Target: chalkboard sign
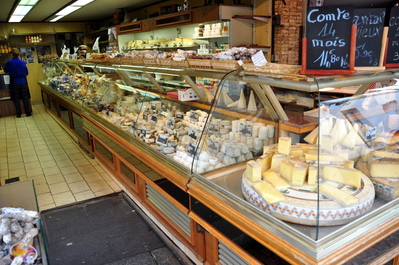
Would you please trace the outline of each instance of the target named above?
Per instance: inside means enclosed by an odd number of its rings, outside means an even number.
[[[355,66],[378,66],[380,61],[381,47],[382,42],[384,25],[386,10],[385,8],[369,8],[365,9],[355,9],[354,12],[353,24],[357,26],[356,31],[356,45],[355,62]]]
[[[388,36],[386,60],[386,66],[391,67],[389,66],[395,67],[399,66],[399,7],[393,7],[390,11],[390,16],[388,25],[389,27],[388,32]]]
[[[309,7],[306,16],[306,62],[305,60],[306,69],[311,70],[350,70],[351,38],[352,34],[353,6],[325,6],[321,7]]]

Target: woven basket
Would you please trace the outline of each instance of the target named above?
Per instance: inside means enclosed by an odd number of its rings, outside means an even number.
[[[188,68],[189,66],[189,62],[187,61],[173,61],[172,59],[171,65],[175,67]]]
[[[130,58],[130,63],[134,65],[144,65],[144,63],[143,58]]]
[[[197,68],[205,68],[209,69],[212,68],[211,60],[205,59],[187,59],[190,67]]]
[[[161,66],[171,66],[172,64],[172,59],[170,58],[158,58],[158,61]]]
[[[143,58],[143,64],[146,65],[158,65],[158,59],[156,58]]]
[[[212,68],[216,69],[231,70],[241,70],[244,68],[237,63],[239,62],[235,60],[233,61],[227,61],[211,60]],[[250,60],[244,60],[243,63],[249,63],[252,61]]]
[[[275,74],[298,74],[298,71],[301,70],[301,66],[299,65],[277,64],[275,63],[267,63],[266,65],[262,66],[255,66],[252,64],[246,64],[246,62],[243,66],[245,71],[257,72]]]
[[[121,58],[117,57],[113,58],[110,58],[108,59],[109,63],[116,64],[120,64],[121,62]]]

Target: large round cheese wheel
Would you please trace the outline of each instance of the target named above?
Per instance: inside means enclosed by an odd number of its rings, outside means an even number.
[[[362,174],[361,178],[362,182],[361,188],[356,188],[343,184],[339,184],[334,182],[323,180],[322,181],[338,188],[358,198],[358,202],[348,206],[344,206],[317,193],[316,186],[291,187],[280,191],[285,195],[286,200],[273,204],[268,204],[264,198],[252,187],[253,183],[246,177],[244,172],[242,179],[242,192],[246,200],[260,208],[265,212],[270,214],[279,219],[294,223],[313,226],[329,226],[340,225],[348,223],[371,210],[374,200],[375,194],[373,184],[368,177]]]

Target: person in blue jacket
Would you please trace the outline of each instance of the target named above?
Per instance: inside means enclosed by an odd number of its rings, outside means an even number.
[[[19,59],[20,52],[18,48],[13,48],[11,51],[13,57],[14,58],[6,62],[4,71],[10,76],[10,95],[15,104],[16,112],[18,118],[20,118],[22,113],[21,108],[20,100],[21,98],[24,105],[26,116],[31,116],[30,101],[30,93],[26,78],[28,74],[28,70],[25,61]]]

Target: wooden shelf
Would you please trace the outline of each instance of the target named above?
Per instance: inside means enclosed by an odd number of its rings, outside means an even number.
[[[268,22],[271,18],[271,16],[255,15],[235,15],[237,16],[233,16],[232,18],[243,21],[248,23],[255,24],[256,21]]]

